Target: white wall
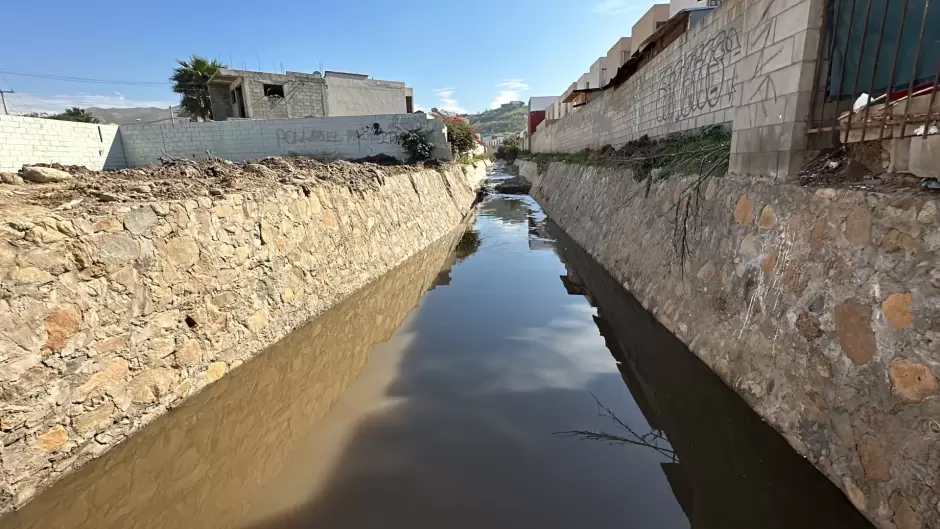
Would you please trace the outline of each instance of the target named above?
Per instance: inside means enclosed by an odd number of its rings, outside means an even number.
[[[695,7],[706,7],[707,5],[706,0],[670,0],[670,5],[669,14],[670,18],[683,9]]]
[[[365,116],[370,115],[407,113],[406,96],[410,95],[403,83],[369,80],[351,79],[328,74],[326,78],[328,109],[328,116],[334,117],[345,116]]]
[[[59,163],[65,165],[81,165],[94,170],[121,168],[125,166],[124,155],[117,125],[100,125],[15,116],[0,115],[0,171],[11,172],[17,171],[24,165],[39,163]]]
[[[230,120],[222,122],[163,124],[134,124],[120,126],[128,166],[133,167],[158,162],[163,152],[177,158],[199,159],[205,157],[207,149],[215,156],[234,161],[242,161],[270,156],[295,154],[348,159],[384,154],[402,159],[407,156],[396,140],[398,132],[419,128],[432,131],[431,139],[436,144],[435,157],[450,158],[450,149],[445,139],[443,123],[437,120],[428,120],[424,114],[398,114],[346,117],[310,118],[282,120]]]

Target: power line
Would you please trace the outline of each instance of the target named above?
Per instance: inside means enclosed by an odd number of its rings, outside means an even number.
[[[73,82],[79,82],[97,84],[121,84],[151,86],[162,86],[174,83],[168,81],[140,81],[118,80],[110,80],[78,77],[39,73],[21,72],[10,70],[0,69],[0,73],[19,76]]]
[[[11,101],[10,104],[14,109],[17,113],[24,114],[28,112],[29,106],[18,93],[14,93],[13,99],[18,103],[15,106]],[[13,90],[13,84],[9,82],[9,81],[4,74],[0,73],[0,79]]]
[[[112,84],[142,86],[159,87],[164,87],[168,85],[181,86],[190,86],[203,87],[208,84],[204,82],[178,83],[171,81],[141,81],[119,80],[111,80],[66,76],[54,74],[19,72],[10,70],[0,69],[0,74],[4,74],[68,82],[73,82],[95,84]]]

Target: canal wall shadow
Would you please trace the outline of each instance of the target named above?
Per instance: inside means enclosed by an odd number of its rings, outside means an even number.
[[[558,469],[539,467],[539,456],[524,432],[541,429],[547,437],[553,432],[543,427],[562,413],[593,412],[590,394],[611,383],[627,384],[649,425],[666,433],[679,462],[661,459],[663,474],[691,527],[720,529],[871,528],[870,524],[826,478],[796,452],[709,369],[561,231],[554,227],[559,252],[570,272],[559,280],[571,294],[584,294],[600,315],[594,319],[621,371],[622,382],[611,375],[598,375],[579,388],[532,388],[490,391],[494,378],[504,377],[499,362],[479,362],[479,341],[449,341],[451,362],[435,362],[444,335],[457,329],[448,327],[416,335],[404,354],[396,379],[387,392],[400,404],[372,414],[359,425],[323,492],[296,508],[252,525],[249,529],[413,527],[591,527],[661,528],[683,526],[658,520],[655,511],[674,509],[676,505],[640,505],[650,500],[636,480],[612,480],[609,476],[570,472],[570,481],[562,487],[547,477]],[[423,318],[435,318],[440,307],[429,296],[416,313],[413,327],[420,327]],[[629,450],[647,450],[643,447],[622,446],[584,456],[610,458],[636,457]],[[476,323],[480,334],[500,328],[485,312]],[[483,389],[471,398],[447,385],[456,379],[461,387],[477,386]],[[553,468],[582,464],[585,460],[557,459]],[[507,349],[487,352],[489,359],[520,351]],[[589,485],[597,497],[585,498],[577,493]],[[573,439],[556,438],[557,443],[581,443]]]

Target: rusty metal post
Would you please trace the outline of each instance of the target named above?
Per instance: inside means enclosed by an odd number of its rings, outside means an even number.
[[[930,4],[930,0],[925,0],[924,11],[923,15],[912,67],[907,99],[904,112],[902,116],[901,127],[901,132],[902,138],[905,134],[905,129],[916,82],[917,70],[917,64],[920,56],[921,46],[925,31],[928,11]],[[925,137],[927,131],[925,129]],[[930,114],[928,108],[928,115]]]
[[[901,44],[909,0],[904,0],[900,20],[897,38],[897,42],[888,81],[885,98],[885,112],[883,112],[882,123],[879,134],[879,141],[884,140],[884,131],[887,125],[887,120],[890,101],[890,97],[894,84],[894,78],[896,71],[897,61],[900,54]]]
[[[855,112],[854,106],[857,95],[858,84],[861,71],[861,66],[864,54],[866,37],[868,33],[868,23],[870,18],[871,6],[872,0],[867,0],[867,4],[864,21],[862,25],[862,36],[859,54],[856,66],[855,78],[853,83],[852,94],[850,100],[852,106],[850,110],[846,127],[845,138],[842,143],[848,143],[850,133],[851,129],[852,119]],[[863,126],[862,133],[862,142],[865,138],[865,129]],[[847,45],[846,50],[849,50]]]

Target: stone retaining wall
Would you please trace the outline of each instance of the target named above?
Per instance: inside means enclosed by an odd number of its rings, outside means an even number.
[[[99,458],[61,480],[19,510],[0,519],[3,529],[231,528],[242,521],[266,483],[279,474],[320,418],[326,415],[367,363],[373,346],[392,337],[405,318],[438,278],[462,232],[463,225],[293,332],[215,384],[209,386]]]
[[[2,431],[0,512],[22,505],[39,490],[92,459],[236,367],[300,325],[453,230],[467,213],[487,167],[481,162],[471,166],[447,166],[388,176],[372,189],[352,191],[341,183],[323,182],[312,188],[289,186],[218,197],[112,206],[106,214],[96,218],[77,218],[38,208],[21,218],[5,218],[0,234],[0,425]]]
[[[913,192],[893,195],[829,189],[813,190],[766,180],[728,177],[710,179],[697,196],[692,178],[676,178],[654,184],[647,199],[642,186],[623,170],[554,163],[540,176],[533,162],[519,162],[521,173],[534,180],[533,192],[548,214],[770,423],[800,452],[843,490],[855,506],[880,527],[903,529],[940,526],[940,404],[936,374],[940,372],[940,222],[936,196]],[[677,257],[676,205],[680,211],[678,226],[687,225],[688,255],[683,269]],[[700,203],[686,223],[681,221],[686,202],[698,196]]]

